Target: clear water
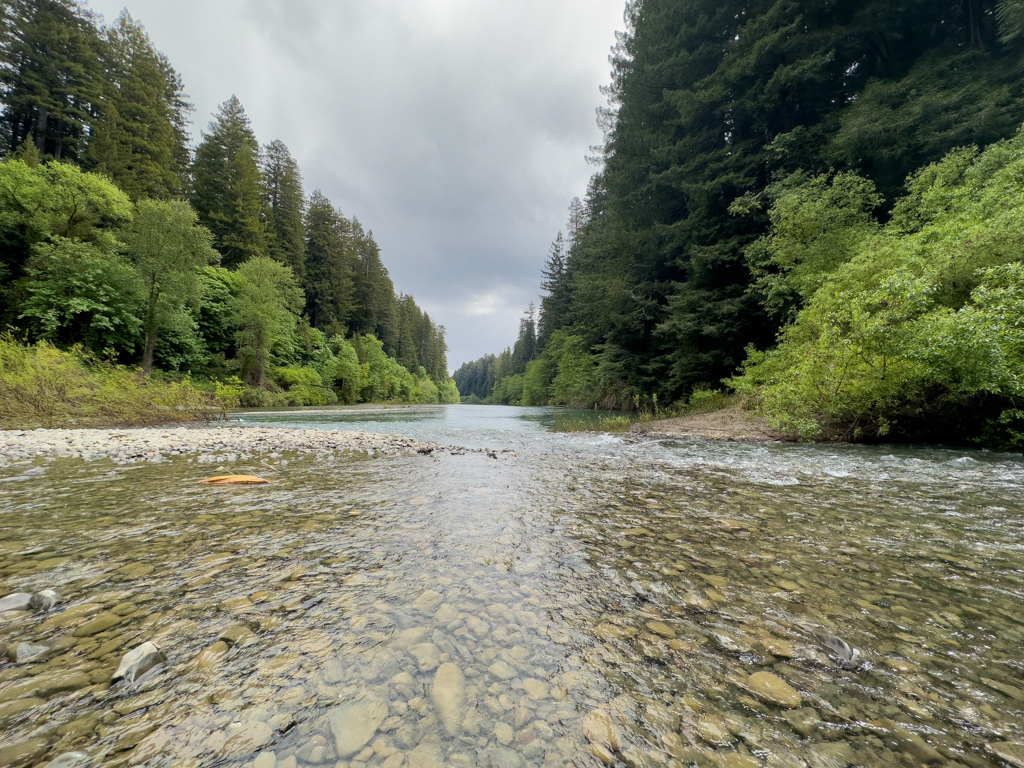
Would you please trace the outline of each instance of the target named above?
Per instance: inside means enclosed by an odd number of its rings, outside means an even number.
[[[0,587],[4,593],[56,587],[68,600],[47,616],[6,614],[0,644],[64,641],[49,657],[0,665],[0,743],[34,747],[29,766],[77,749],[96,765],[265,766],[660,766],[1000,766],[1024,735],[1024,464],[1019,457],[961,450],[767,445],[650,440],[560,429],[596,422],[596,413],[475,406],[242,413],[241,425],[375,430],[448,444],[513,450],[517,455],[285,456],[270,487],[212,488],[195,484],[211,470],[181,456],[157,466],[57,460],[26,482],[0,484]],[[132,685],[107,685],[123,653],[147,639],[157,641],[169,659]],[[845,665],[824,640],[836,635],[859,652]],[[116,617],[115,625],[78,638],[82,625],[100,615]],[[770,674],[788,686],[776,696],[758,686]]]

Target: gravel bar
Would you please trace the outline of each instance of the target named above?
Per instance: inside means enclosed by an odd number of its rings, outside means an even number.
[[[395,455],[405,453],[430,455],[442,452],[458,455],[469,453],[484,453],[493,458],[510,451],[437,445],[399,436],[368,433],[301,429],[241,427],[220,427],[210,428],[177,427],[173,428],[109,429],[40,429],[29,431],[0,431],[0,468],[28,459],[44,458],[77,458],[87,460],[109,459],[119,463],[152,462],[157,463],[179,455],[197,455],[199,464],[248,459],[252,457],[285,453],[320,454],[339,452],[357,452],[375,456]]]

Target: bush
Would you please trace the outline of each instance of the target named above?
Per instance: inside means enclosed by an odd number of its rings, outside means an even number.
[[[45,341],[31,346],[20,343],[10,333],[0,336],[0,427],[7,429],[143,426],[209,420],[214,414],[215,400],[201,391],[187,378],[179,382],[164,383],[140,378],[136,371],[102,362],[77,347],[68,352],[60,351]]]

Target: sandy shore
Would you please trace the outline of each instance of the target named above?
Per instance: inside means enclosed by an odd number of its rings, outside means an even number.
[[[757,442],[792,441],[792,437],[779,432],[771,427],[767,421],[746,411],[739,405],[732,405],[721,410],[708,413],[696,414],[683,417],[634,424],[630,432],[651,437],[666,438],[699,438],[738,442]]]
[[[78,458],[86,460],[110,459],[119,463],[158,462],[180,455],[197,456],[198,463],[217,463],[268,455],[290,453],[316,454],[342,451],[365,453],[372,456],[405,453],[429,454],[443,452],[461,455],[470,452],[495,453],[484,449],[468,449],[456,446],[441,446],[398,436],[353,432],[298,429],[230,427],[206,428],[177,427],[173,428],[109,429],[62,429],[0,432],[0,467],[10,466],[14,462],[38,458]]]

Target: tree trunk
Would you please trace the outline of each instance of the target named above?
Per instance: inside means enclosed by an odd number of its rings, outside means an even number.
[[[41,155],[45,154],[45,147],[46,131],[48,115],[48,109],[39,106],[38,110],[35,140],[37,149]]]
[[[55,143],[54,159],[59,162],[62,158],[63,136],[63,131],[64,129],[62,117],[58,122],[57,129],[57,133]]]
[[[151,282],[151,290],[149,298],[145,328],[145,348],[141,373],[143,377],[149,377],[152,372],[156,338],[156,304],[159,297],[155,279],[154,277]]]

